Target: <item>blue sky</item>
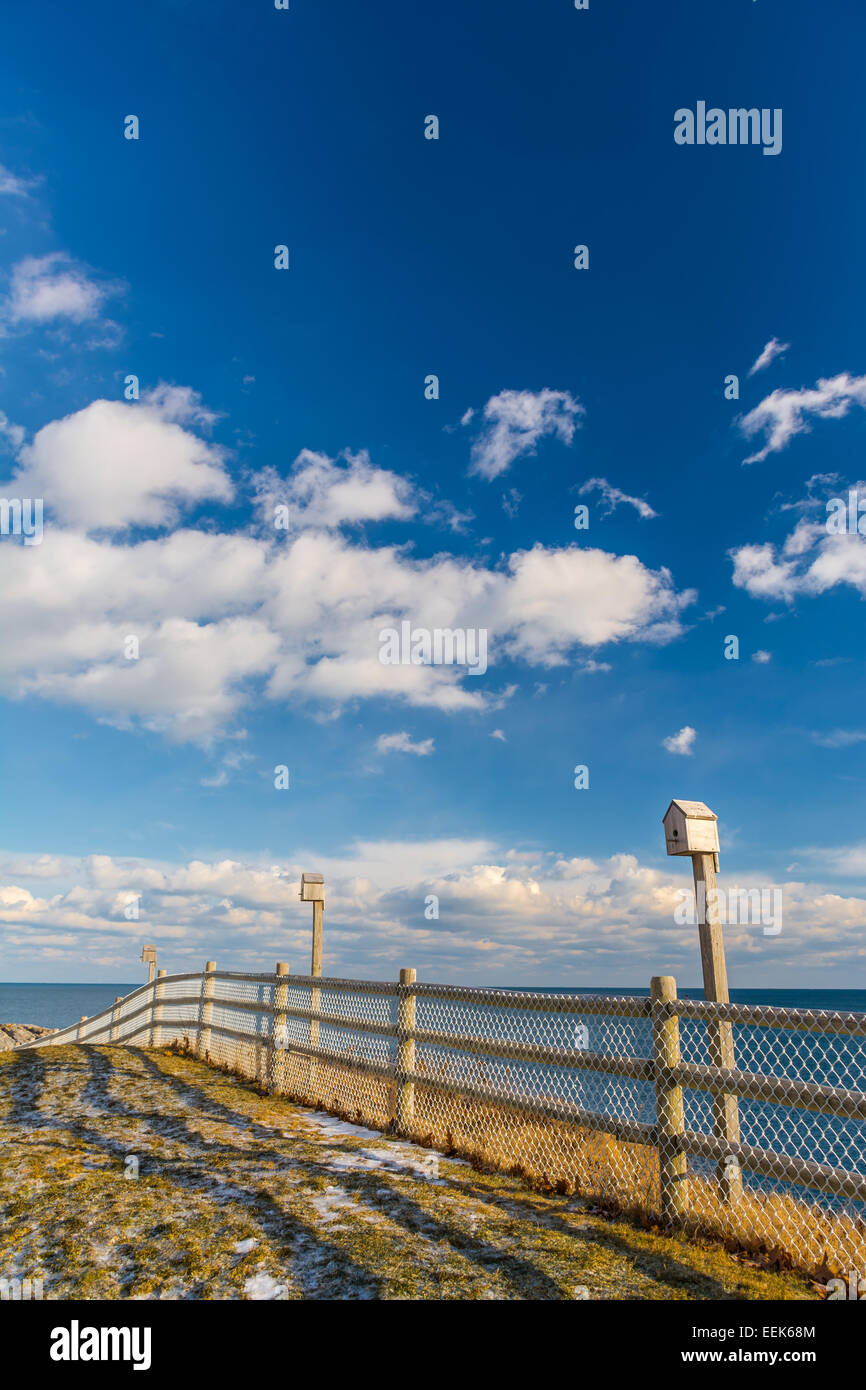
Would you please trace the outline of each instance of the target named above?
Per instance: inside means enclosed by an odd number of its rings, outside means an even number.
[[[732,985],[863,984],[866,869],[862,621],[866,538],[826,532],[826,504],[865,477],[864,189],[857,104],[865,21],[857,6],[735,0],[727,7],[543,3],[348,4],[155,3],[119,25],[115,6],[7,5],[0,50],[0,494],[45,499],[42,545],[1,536],[4,808],[0,862],[0,971],[6,979],[127,979],[143,939],[157,941],[162,965],[307,966],[307,911],[296,900],[298,869],[323,869],[329,885],[325,970],[377,977],[414,964],[423,978],[566,985],[645,984],[659,970],[698,982],[696,935],[671,915],[689,866],[666,859],[660,819],[672,795],[703,799],[720,815],[723,884],[783,887],[784,930],[726,927]],[[378,659],[380,629],[401,620],[488,632],[489,669],[385,667]],[[698,104],[783,110],[783,150],[676,145],[673,113]],[[290,506],[289,531],[273,528],[275,504]],[[290,270],[274,269],[275,246],[289,246]],[[128,374],[139,377],[140,400],[123,399]],[[589,766],[589,789],[573,787],[575,765]],[[290,768],[289,790],[274,789],[275,766]],[[127,115],[139,116],[140,139],[123,138]],[[589,270],[574,269],[577,244],[589,246]],[[423,138],[427,115],[439,116],[439,140]],[[123,656],[128,634],[140,638],[139,661]],[[589,529],[573,528],[578,504],[589,506]],[[427,375],[439,376],[439,399],[424,398]],[[727,636],[739,637],[739,660],[724,659]]]

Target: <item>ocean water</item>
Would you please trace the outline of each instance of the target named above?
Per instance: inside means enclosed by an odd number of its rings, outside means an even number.
[[[118,995],[126,995],[146,981],[139,980],[132,983],[83,983],[61,984],[23,983],[0,983],[0,1024],[8,1022],[58,1028],[77,1023],[83,1013],[90,1016],[111,1006]]]
[[[82,1014],[91,1016],[111,1006],[118,995],[125,995],[145,982],[143,978],[133,982],[51,984],[35,983],[0,983],[0,1023],[12,1022],[60,1028],[77,1022]],[[780,1007],[832,1010],[842,1012],[866,1012],[866,989],[823,989],[819,990],[775,989],[731,989],[731,997],[734,1002],[746,1004],[764,1004]],[[512,988],[541,993],[623,995],[643,998],[650,992],[644,987],[570,987],[554,984],[542,986],[507,986]],[[680,998],[703,999],[700,986],[679,987]]]

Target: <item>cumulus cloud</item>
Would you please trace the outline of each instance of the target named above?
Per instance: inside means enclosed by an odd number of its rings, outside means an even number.
[[[752,365],[749,371],[749,377],[769,367],[775,359],[788,350],[791,344],[780,342],[775,336],[767,342],[758,357]]]
[[[670,753],[687,756],[692,756],[697,731],[691,726],[684,726],[676,734],[663,738],[663,746]]]
[[[396,751],[414,754],[418,756],[428,756],[434,751],[434,741],[432,737],[415,743],[406,731],[387,735],[379,735],[376,746],[378,751],[384,753]]]
[[[458,665],[390,665],[381,661],[381,632],[406,621],[419,628],[484,631],[490,667],[506,659],[544,666],[562,665],[577,651],[622,642],[668,643],[682,632],[681,614],[695,594],[677,591],[670,573],[596,548],[536,546],[490,562],[444,553],[416,560],[407,544],[373,546],[341,532],[359,521],[412,516],[422,495],[397,475],[374,467],[366,454],[346,454],[341,462],[304,450],[282,493],[305,523],[278,534],[273,525],[243,534],[182,527],[182,512],[208,502],[227,503],[234,496],[222,450],[204,437],[217,417],[190,388],[163,383],[134,403],[101,400],[41,428],[21,449],[10,492],[45,499],[46,529],[37,562],[27,547],[0,547],[0,586],[4,595],[8,638],[0,650],[0,689],[13,696],[37,695],[78,705],[119,726],[134,724],[203,743],[226,733],[246,704],[261,697],[338,712],[347,702],[375,698],[450,712],[487,712],[501,706],[513,691]],[[131,537],[130,528],[169,531],[155,538]],[[138,639],[139,659],[126,659],[126,637]],[[583,669],[607,669],[593,654]]]
[[[620,557],[597,550],[533,548],[494,568],[444,554],[416,561],[402,547],[362,547],[335,533],[305,532],[281,546],[270,539],[180,529],[164,537],[123,545],[64,529],[47,533],[36,565],[25,547],[0,548],[0,582],[4,592],[7,639],[0,650],[0,685],[13,695],[34,694],[74,702],[120,724],[134,718],[178,736],[204,740],[222,731],[262,684],[268,699],[339,707],[349,701],[374,697],[453,712],[485,710],[502,701],[492,677],[472,677],[464,666],[383,665],[379,632],[407,620],[419,627],[488,630],[488,660],[495,664],[497,651],[532,665],[561,665],[574,649],[624,641],[667,642],[681,631],[679,613],[692,596],[677,592],[667,571],[650,571],[633,556]],[[140,660],[124,660],[124,639],[131,633],[139,637]]]
[[[828,531],[829,502],[815,495],[813,484],[817,481],[811,478],[808,497],[792,506],[803,513],[780,546],[770,542],[749,543],[729,551],[733,564],[733,583],[754,597],[772,602],[781,600],[791,605],[798,596],[818,596],[839,585],[848,585],[866,598],[866,545],[858,531]],[[866,484],[859,482],[852,488],[860,496],[866,495]],[[825,484],[839,481],[827,478]]]
[[[652,869],[627,852],[597,860],[543,851],[519,851],[487,842],[454,840],[358,842],[342,854],[322,855],[301,848],[286,862],[223,857],[175,863],[98,856],[60,861],[52,879],[13,874],[0,857],[0,900],[4,921],[4,967],[49,961],[66,971],[98,964],[127,979],[136,966],[143,933],[158,945],[159,963],[171,972],[200,968],[209,957],[235,969],[273,969],[273,960],[303,956],[309,948],[309,924],[297,901],[300,872],[313,866],[324,874],[328,895],[325,972],[365,978],[393,978],[409,958],[424,978],[510,985],[594,981],[645,986],[652,974],[671,973],[689,984],[700,962],[694,927],[677,924],[674,915],[692,884],[676,864]],[[724,931],[732,980],[740,965],[752,983],[763,966],[768,984],[791,968],[840,973],[861,963],[866,900],[828,890],[821,881],[783,883],[784,918],[782,935],[766,938],[758,925],[728,925]],[[836,853],[840,872],[866,873],[866,851],[857,847]],[[749,884],[727,875],[728,887],[767,885],[773,878],[760,869]],[[440,918],[426,921],[423,902],[430,893],[439,897]],[[139,898],[140,921],[127,921],[123,911],[133,897]]]
[[[19,453],[19,466],[13,481],[19,495],[44,498],[48,514],[62,524],[88,532],[122,530],[130,526],[160,527],[175,523],[182,506],[206,500],[230,501],[232,493],[222,451],[183,425],[208,423],[215,417],[204,409],[195,393],[184,388],[164,387],[134,403],[98,399],[83,409],[43,427]]]
[[[283,489],[292,508],[293,524],[327,528],[388,519],[409,519],[416,511],[410,484],[398,474],[373,466],[367,452],[346,453],[343,463],[309,450],[302,450]]]
[[[602,501],[606,509],[601,515],[608,515],[615,510],[618,505],[625,504],[632,506],[643,519],[655,518],[658,514],[645,500],[631,496],[611,484],[604,478],[591,478],[584,483],[579,490],[580,496],[592,491],[600,491],[602,495]]]
[[[748,437],[763,435],[766,442],[762,448],[745,459],[744,464],[762,461],[771,453],[784,449],[793,437],[811,430],[811,419],[838,419],[847,415],[852,405],[866,406],[866,376],[855,377],[843,372],[832,379],[819,379],[815,387],[775,391],[739,420],[740,429]]]
[[[549,666],[563,664],[567,653],[576,646],[590,647],[625,640],[665,643],[681,633],[680,611],[695,600],[694,590],[677,593],[668,570],[649,571],[634,555],[619,556],[597,549],[586,549],[576,546],[553,550],[538,544],[529,551],[516,552],[508,561],[509,579],[500,585],[499,600],[504,626],[514,634],[508,640],[508,650],[528,661]]]
[[[539,441],[546,436],[554,436],[566,444],[571,444],[576,427],[585,412],[583,406],[567,391],[546,389],[536,392],[525,390],[506,390],[489,399],[482,412],[482,428],[472,446],[470,472],[491,480],[506,471],[519,456],[535,454]],[[470,421],[472,417],[468,411],[463,418],[464,423]]]
[[[79,324],[97,317],[105,301],[118,287],[95,281],[86,270],[61,251],[40,257],[27,257],[13,266],[9,293],[4,309],[4,315],[12,325],[32,324],[41,325],[52,324],[65,320]]]

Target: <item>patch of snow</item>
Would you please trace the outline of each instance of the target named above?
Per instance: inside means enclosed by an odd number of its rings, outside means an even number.
[[[337,1219],[341,1211],[348,1207],[354,1207],[354,1203],[343,1188],[336,1186],[331,1186],[323,1192],[310,1197],[310,1202],[322,1223],[329,1223]]]
[[[305,1120],[324,1132],[337,1135],[349,1135],[362,1138],[380,1138],[380,1132],[344,1121],[323,1113],[311,1112],[304,1115]]]
[[[247,1279],[244,1285],[243,1292],[246,1297],[253,1300],[285,1300],[287,1296],[287,1285],[283,1282],[279,1282],[263,1271],[258,1272]]]
[[[395,1145],[385,1148],[360,1150],[364,1156],[374,1160],[382,1166],[393,1171],[407,1171],[412,1172],[438,1185],[443,1185],[444,1179],[439,1178],[438,1162],[441,1156],[437,1153],[419,1148],[409,1148],[399,1145]]]
[[[235,1244],[233,1248],[235,1253],[241,1255],[245,1255],[251,1252],[258,1244],[258,1240],[254,1238],[249,1238]]]

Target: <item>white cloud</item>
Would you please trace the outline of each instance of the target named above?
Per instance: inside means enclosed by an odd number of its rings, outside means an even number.
[[[79,323],[96,318],[106,298],[116,291],[116,287],[95,282],[85,270],[64,253],[56,252],[40,257],[26,257],[12,268],[10,291],[5,307],[5,316],[14,325],[25,323],[48,324],[63,320]]]
[[[767,342],[758,357],[749,370],[749,377],[769,367],[776,358],[788,350],[791,344],[780,342],[775,336]]]
[[[772,659],[772,654],[765,650],[756,650],[752,656],[752,661],[758,664],[768,664]]]
[[[297,458],[283,488],[284,496],[292,508],[293,525],[329,528],[381,520],[407,520],[415,514],[416,506],[411,485],[401,476],[373,465],[366,451],[344,454],[345,464],[340,464],[325,455],[304,449]]]
[[[321,855],[299,847],[285,863],[222,857],[177,863],[95,856],[63,860],[52,880],[0,871],[0,899],[4,919],[3,964],[7,976],[46,960],[68,973],[98,963],[122,978],[137,968],[143,921],[126,921],[123,908],[138,895],[147,938],[157,943],[160,965],[173,972],[199,968],[210,957],[233,969],[272,969],[274,959],[303,959],[309,948],[309,923],[297,900],[300,870],[314,868],[324,874],[328,899],[325,951],[326,973],[392,980],[409,959],[423,978],[518,985],[592,980],[645,986],[652,974],[672,973],[688,986],[700,961],[695,928],[676,924],[673,914],[692,882],[679,863],[652,869],[627,852],[596,860],[454,839],[422,842],[359,842],[338,855]],[[843,975],[862,964],[866,900],[826,890],[821,881],[783,883],[783,934],[765,939],[759,925],[726,926],[726,947],[732,982],[765,971],[764,983],[775,983],[792,968]],[[815,850],[816,869],[866,877],[866,846],[855,846],[829,854]],[[760,868],[746,883],[727,870],[725,886],[767,885],[773,878]],[[441,915],[433,922],[423,918],[425,897],[438,895]],[[30,855],[37,867],[47,856]]]
[[[578,645],[592,647],[614,641],[631,640],[665,643],[681,633],[680,611],[694,601],[694,591],[677,594],[668,570],[650,571],[633,555],[617,556],[605,551],[574,546],[553,550],[537,544],[531,551],[517,552],[508,559],[509,580],[500,586],[500,608],[503,626],[514,633],[508,640],[508,650],[526,660],[549,666],[563,663],[568,652]]]
[[[409,753],[419,756],[428,756],[434,751],[434,741],[433,737],[414,743],[407,732],[400,732],[389,735],[380,735],[377,741],[377,750],[382,753],[395,751]]]
[[[632,506],[643,519],[655,518],[658,514],[647,502],[642,499],[631,496],[611,484],[604,478],[591,478],[584,483],[579,490],[580,496],[595,490],[602,492],[602,500],[607,509],[601,515],[606,516],[615,510],[618,505],[625,504]]]
[[[815,387],[775,391],[739,421],[740,429],[748,437],[763,433],[766,441],[764,447],[744,460],[745,464],[762,461],[771,453],[783,450],[794,436],[810,430],[810,418],[837,419],[846,416],[852,404],[866,406],[866,376],[854,377],[847,372],[830,379],[819,379]]]
[[[137,719],[178,736],[203,740],[225,729],[263,681],[269,699],[340,707],[349,701],[373,697],[455,712],[494,708],[509,692],[498,692],[493,673],[473,678],[463,666],[384,666],[379,633],[405,619],[425,628],[483,628],[489,631],[488,658],[495,669],[498,649],[531,665],[561,665],[575,648],[619,641],[670,641],[680,630],[678,612],[691,596],[677,593],[667,572],[647,570],[634,556],[617,557],[601,551],[536,549],[512,556],[504,570],[445,555],[414,561],[402,548],[359,546],[334,533],[305,532],[284,544],[255,537],[180,530],[160,538],[122,546],[70,531],[48,530],[36,563],[25,547],[0,548],[0,585],[4,594],[6,639],[0,650],[0,684],[12,695],[34,694],[76,702],[117,723]],[[139,636],[140,660],[124,660],[125,637]]]
[[[19,449],[26,437],[26,432],[24,428],[11,422],[3,411],[0,411],[0,440],[4,440],[13,450]]]
[[[820,746],[828,748],[847,748],[866,741],[866,730],[846,730],[839,729],[826,732],[813,732],[812,737],[814,742]]]
[[[506,743],[507,740],[503,730],[499,729],[495,729],[491,732],[490,737]]]
[[[0,195],[6,195],[16,197],[27,197],[32,189],[39,181],[35,179],[24,179],[15,175],[0,163]]]
[[[490,480],[505,472],[517,457],[535,454],[539,440],[552,434],[566,444],[571,444],[577,423],[585,412],[583,406],[567,391],[558,391],[545,388],[539,392],[506,390],[489,399],[483,410],[483,427],[472,446],[470,472]],[[463,417],[464,422],[472,418],[468,414]]]
[[[692,756],[697,731],[692,726],[684,726],[679,732],[663,739],[663,745],[666,750],[674,754]]]
[[[827,506],[810,488],[810,496],[794,505],[803,513],[780,547],[770,542],[747,544],[729,551],[734,566],[733,583],[754,597],[772,601],[782,600],[790,605],[798,596],[817,596],[839,585],[849,585],[866,598],[866,543],[857,531],[831,532],[827,530]],[[853,490],[866,496],[866,484],[858,481]]]
[[[202,408],[195,394],[184,388],[165,387],[134,403],[98,400],[83,409],[43,427],[21,451],[14,482],[21,496],[44,497],[48,516],[83,531],[120,530],[130,526],[159,527],[176,522],[181,505],[208,500],[229,501],[233,490],[224,467],[222,451],[181,426],[177,421],[207,422],[214,417]]]
[[[127,529],[175,527],[184,508],[233,497],[221,450],[200,436],[217,419],[187,387],[161,385],[134,403],[101,400],[44,427],[20,451],[14,493],[45,498],[46,531],[37,555],[28,547],[0,547],[0,588],[4,596],[7,639],[0,650],[0,687],[14,697],[36,695],[77,704],[120,726],[134,724],[203,743],[227,732],[246,704],[263,697],[335,713],[348,702],[374,698],[450,712],[494,710],[508,700],[515,687],[496,685],[495,668],[505,657],[541,666],[561,665],[583,649],[624,641],[668,643],[682,632],[680,614],[695,594],[678,592],[667,569],[650,570],[634,556],[572,546],[520,551],[491,563],[443,553],[416,560],[407,545],[374,546],[345,537],[335,527],[367,518],[412,514],[420,496],[395,474],[374,468],[365,454],[347,455],[345,465],[305,451],[289,484],[293,507],[320,524],[247,535],[181,528],[149,541],[122,535]],[[405,620],[418,627],[485,630],[490,671],[474,677],[465,666],[392,666],[380,661],[380,632]],[[128,635],[139,639],[139,660],[123,655]],[[583,669],[607,669],[593,654]]]

